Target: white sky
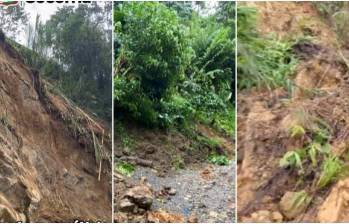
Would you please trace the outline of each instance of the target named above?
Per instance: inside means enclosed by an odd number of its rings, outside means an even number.
[[[45,23],[59,8],[63,7],[63,5],[69,5],[78,6],[79,3],[75,2],[75,3],[36,3],[38,2],[33,3],[29,3],[25,2],[24,5],[25,10],[28,15],[29,19],[29,23],[34,26],[35,24],[35,20],[37,15],[41,15],[40,16],[41,21]],[[202,13],[206,14],[210,14],[213,13],[219,2],[215,1],[206,1],[205,4],[208,11]],[[16,39],[21,44],[25,45],[26,39],[26,32],[22,31]]]
[[[38,2],[33,3],[29,3],[25,2],[24,5],[25,12],[28,13],[29,21],[30,25],[35,25],[35,20],[37,15],[41,15],[40,16],[41,21],[45,23],[57,10],[65,5],[73,5],[77,7],[78,3],[36,3]],[[22,31],[17,39],[21,44],[24,44],[26,39],[26,35],[25,31]]]

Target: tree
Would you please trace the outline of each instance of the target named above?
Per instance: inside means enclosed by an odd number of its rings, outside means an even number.
[[[88,5],[81,5],[76,9],[66,6],[58,10],[56,14],[46,23],[45,28],[46,33],[44,34],[47,46],[52,46],[53,57],[58,60],[64,70],[69,72],[60,80],[62,87],[69,96],[81,105],[83,105],[105,118],[111,120],[111,66],[112,62],[111,35],[111,20],[107,21],[105,15],[111,13],[111,4],[110,2],[103,5],[95,3]]]
[[[28,17],[23,8],[18,5],[17,6],[13,6],[5,8],[6,7],[0,7],[0,26],[4,33],[9,37],[14,38],[17,36],[21,29],[23,29],[28,22]]]
[[[111,120],[112,86],[111,80],[112,48],[112,28],[111,13],[112,5],[110,1],[104,3],[80,4],[77,8],[70,6],[64,6],[58,10],[44,25],[37,16],[35,26],[28,26],[28,41],[27,46],[33,51],[29,52],[27,50],[23,51],[27,62],[52,81],[58,89],[80,106],[94,113],[105,120]]]
[[[182,53],[185,48],[185,42],[183,30],[179,23],[177,15],[174,11],[169,9],[162,4],[153,2],[142,3],[144,4],[134,3],[130,3],[122,5],[115,15],[116,21],[116,26],[119,26],[117,35],[123,47],[127,61],[132,65],[138,65],[132,68],[132,72],[137,76],[141,83],[141,87],[150,98],[159,100],[169,92],[182,71]]]

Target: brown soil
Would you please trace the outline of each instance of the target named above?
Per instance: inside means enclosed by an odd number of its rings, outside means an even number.
[[[111,148],[109,131],[106,125],[96,121],[62,96],[57,95],[49,90],[49,84],[41,80],[37,72],[29,69],[15,51],[6,43],[0,41],[0,166],[0,221],[9,222],[72,222],[76,220],[94,222],[98,221],[111,222],[111,171],[110,160]],[[98,182],[98,166],[95,158],[93,146],[92,131],[103,146],[101,150],[102,165],[101,180]]]
[[[129,125],[127,128],[127,135],[133,142],[131,147],[123,147],[122,142],[117,132],[115,135],[115,151],[117,159],[127,156],[135,156],[142,159],[152,161],[153,165],[152,168],[156,169],[160,176],[164,175],[175,168],[178,164],[183,162],[183,165],[194,165],[206,160],[208,155],[212,152],[225,153],[230,159],[234,156],[233,147],[233,142],[227,137],[223,136],[214,130],[202,124],[196,124],[196,131],[200,136],[204,136],[209,138],[213,138],[220,142],[220,147],[216,149],[212,149],[206,145],[198,143],[197,141],[188,137],[177,131],[172,131],[166,132],[163,130],[154,130],[148,129],[135,125]]]
[[[321,21],[311,3],[305,2],[270,2],[266,3],[250,3],[261,11],[259,19],[262,33],[274,32],[281,38],[286,38],[292,33],[307,32],[298,27],[301,20],[316,24],[312,32],[317,39],[313,45],[303,46],[294,46],[295,53],[301,59],[294,79],[295,89],[291,95],[281,88],[270,92],[262,90],[252,90],[240,92],[238,96],[238,194],[238,220],[242,222],[280,222],[279,215],[281,215],[282,221],[301,222],[348,222],[348,195],[347,178],[320,191],[314,191],[312,184],[316,174],[314,170],[306,170],[304,182],[299,182],[299,177],[295,171],[287,169],[280,168],[279,161],[286,152],[302,146],[309,139],[295,139],[290,137],[289,128],[295,124],[301,124],[304,128],[309,124],[309,120],[315,117],[320,119],[330,126],[331,134],[330,142],[332,151],[338,156],[342,156],[348,148],[349,127],[348,110],[349,100],[348,102],[349,86],[347,74],[348,70],[341,56],[334,46],[335,40],[335,35],[328,26]],[[303,212],[292,218],[287,218],[283,212],[280,205],[281,198],[288,192],[300,191],[305,190],[313,196],[312,202]]]
[[[305,34],[316,38],[316,43],[325,43],[330,46],[336,46],[336,35],[331,30],[329,24],[324,23],[324,21],[320,20],[317,10],[314,9],[312,2],[242,2],[238,4],[245,4],[252,7],[258,8],[258,13],[257,26],[260,33],[264,35],[275,34],[277,38],[286,39],[290,39],[299,37]]]

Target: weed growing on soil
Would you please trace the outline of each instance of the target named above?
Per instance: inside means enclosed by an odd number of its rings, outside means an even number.
[[[215,149],[219,147],[220,147],[221,143],[218,139],[210,138],[209,138],[205,136],[197,136],[197,139],[200,143],[201,141],[201,144],[206,146],[210,148],[211,149]]]
[[[305,131],[303,127],[299,125],[295,125],[291,127],[290,132],[290,136],[293,138],[301,137],[305,135]]]
[[[303,150],[297,150],[295,151],[291,151],[287,152],[279,162],[280,166],[285,168],[287,167],[294,168],[298,168],[301,170],[298,172],[303,173],[305,173],[304,172],[302,164],[302,160],[301,153],[299,153]]]
[[[312,163],[313,167],[317,167],[318,165],[317,155],[319,150],[321,149],[321,145],[317,143],[312,143],[309,147],[308,153]]]
[[[172,166],[177,170],[184,169],[185,165],[185,163],[183,159],[180,155],[176,154],[175,154],[172,159]]]
[[[125,162],[120,162],[116,164],[116,170],[122,174],[128,176],[132,176],[132,174],[133,174],[135,170],[135,166],[132,164]]]
[[[297,61],[291,50],[294,42],[280,41],[272,37],[267,38],[258,36],[256,29],[256,10],[250,7],[240,6],[237,10],[239,20],[238,21],[238,35],[239,39],[238,50],[238,87],[241,89],[247,88],[248,89],[255,86],[260,87],[266,87],[270,89],[282,86],[286,87],[290,85],[290,82],[288,78],[294,71],[297,64]]]
[[[303,191],[296,192],[293,198],[291,203],[293,208],[298,208],[302,206],[305,207],[312,201],[312,199],[308,194],[306,191],[302,190]]]
[[[222,166],[227,165],[231,164],[230,163],[230,162],[227,156],[225,155],[220,155],[216,153],[211,153],[213,154],[210,154],[208,158],[208,162],[212,163],[213,164]]]
[[[307,113],[303,113],[302,120],[303,123],[306,128],[301,125],[295,125],[290,128],[290,136],[293,138],[297,138],[302,137],[304,144],[303,148],[296,150],[287,152],[280,160],[280,166],[286,168],[299,169],[298,174],[302,175],[310,170],[319,174],[314,177],[312,186],[317,190],[323,189],[337,179],[344,170],[344,163],[335,155],[331,151],[331,147],[328,142],[331,135],[331,128],[327,123],[320,119],[312,116]],[[311,167],[304,168],[304,166],[311,166]]]
[[[339,160],[339,158],[333,155],[331,155],[325,159],[322,166],[322,170],[316,186],[317,186],[318,189],[321,189],[327,186],[334,181],[339,177],[339,175],[343,169],[343,165],[342,161]]]

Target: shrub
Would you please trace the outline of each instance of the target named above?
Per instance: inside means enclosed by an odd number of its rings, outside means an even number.
[[[122,76],[116,76],[114,79],[114,95],[116,111],[116,119],[118,116],[122,116],[122,111],[130,114],[132,118],[150,127],[156,126],[157,124],[158,113],[154,110],[154,103],[141,91],[140,82],[136,79],[132,78],[128,79]]]
[[[179,23],[176,13],[162,4],[154,2],[144,2],[142,3],[127,3],[119,6],[115,16],[117,25],[121,26],[120,31],[117,35],[125,51],[126,59],[130,65],[134,74],[140,79],[140,85],[147,96],[152,99],[161,99],[169,92],[178,78],[182,70],[182,53],[185,46],[185,41],[183,33],[183,28]]]

